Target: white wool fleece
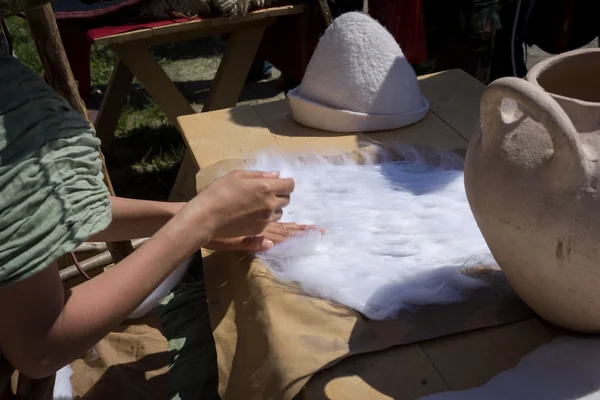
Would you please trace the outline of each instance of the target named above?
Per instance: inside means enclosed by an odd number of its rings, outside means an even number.
[[[72,386],[70,380],[73,371],[69,364],[58,371],[56,375],[53,392],[53,400],[73,400]]]
[[[298,283],[305,292],[341,303],[377,320],[393,318],[399,310],[425,304],[440,304],[461,301],[466,290],[485,284],[458,272],[465,266],[494,266],[495,262],[476,224],[465,195],[461,159],[453,153],[439,151],[436,156],[441,162],[435,167],[424,160],[415,148],[399,145],[398,151],[404,154],[406,161],[384,163],[380,165],[357,165],[347,157],[338,166],[319,157],[298,159],[270,153],[260,154],[251,170],[281,171],[281,175],[295,179],[296,187],[289,206],[284,210],[283,221],[317,225],[325,229],[325,235],[315,232],[304,237],[293,238],[264,253],[257,254],[279,280]]]

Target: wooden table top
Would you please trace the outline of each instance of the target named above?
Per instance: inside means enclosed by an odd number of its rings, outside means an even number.
[[[312,150],[324,155],[356,150],[360,141],[367,137],[382,142],[399,142],[428,145],[449,149],[465,148],[474,132],[479,116],[479,103],[484,86],[463,71],[451,70],[419,78],[421,90],[430,103],[431,111],[423,121],[405,128],[373,134],[337,134],[306,128],[293,121],[287,100],[180,117],[178,121],[184,137],[200,171],[198,175],[198,186],[202,187],[215,169],[227,163],[250,157],[259,149],[273,148],[285,151]],[[497,374],[516,365],[519,359],[540,345],[547,342],[559,334],[560,330],[536,318],[502,326],[474,331],[392,348],[384,351],[353,356],[313,376],[300,396],[307,399],[414,399],[428,394],[450,390],[460,390],[480,386]]]
[[[475,128],[479,115],[479,102],[484,86],[466,73],[460,70],[451,70],[422,77],[420,83],[422,93],[429,100],[431,109],[427,116],[419,123],[399,129],[376,133],[362,134],[339,134],[307,128],[296,123],[291,116],[291,111],[287,100],[283,100],[248,106],[243,106],[206,113],[182,116],[178,118],[180,129],[197,165],[201,170],[223,160],[242,159],[252,156],[258,149],[275,148],[285,151],[299,151],[312,150],[324,154],[345,152],[356,149],[360,141],[370,139],[381,142],[401,141],[405,143],[431,145],[448,149],[465,147]]]

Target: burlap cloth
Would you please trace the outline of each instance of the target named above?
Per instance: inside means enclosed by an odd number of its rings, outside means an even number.
[[[474,269],[467,272],[478,275],[490,283],[485,287],[471,292],[465,301],[455,304],[420,307],[413,312],[403,312],[397,319],[388,321],[373,321],[348,308],[302,294],[294,287],[277,282],[261,262],[246,254],[213,252],[205,251],[203,259],[209,314],[216,346],[219,374],[219,392],[223,400],[252,399],[293,399],[314,374],[337,363],[350,356],[457,333],[509,323],[531,317],[532,313],[513,292],[499,269]],[[244,165],[240,160],[229,160],[197,173],[197,187],[199,191],[220,173]]]
[[[161,332],[160,322],[157,317],[148,317],[133,324],[124,324],[118,329],[108,335],[95,346],[94,352],[72,363],[73,374],[71,380],[74,397],[88,400],[97,399],[123,400],[128,399],[168,399],[168,366],[170,362],[170,358],[167,340]]]
[[[70,364],[73,371],[70,381],[74,398],[87,400],[100,399],[120,400],[130,399],[171,400],[214,399],[217,395],[217,373],[215,348],[208,316],[200,252],[192,260],[188,271],[181,282],[173,288],[150,315],[123,323],[95,345],[93,351],[87,352]],[[0,355],[0,400],[51,400],[55,377],[33,381],[22,376]]]
[[[124,324],[97,343],[93,351],[88,352],[79,359],[70,364],[73,371],[71,380],[73,398],[90,400],[95,399],[123,400],[128,399],[150,399],[163,400],[168,398],[168,367],[171,360],[167,340],[161,332],[161,325],[157,316],[149,316],[129,324]],[[19,374],[5,359],[0,356],[0,399],[45,400],[53,400],[54,376],[38,380],[32,380]]]
[[[95,346],[95,354],[88,354],[72,363],[73,374],[71,380],[74,394],[85,400],[104,399],[116,400],[127,399],[173,400],[214,399],[217,391],[216,356],[208,317],[200,253],[193,257],[188,271],[181,282],[173,288],[157,307],[153,313],[141,319],[130,321],[108,335]]]

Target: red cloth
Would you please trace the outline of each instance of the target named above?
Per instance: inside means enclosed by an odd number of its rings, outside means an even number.
[[[369,0],[369,14],[383,25],[389,31],[399,44],[409,63],[414,64],[418,64],[427,60],[427,50],[425,26],[422,8],[422,0]]]
[[[104,26],[91,29],[86,32],[86,36],[91,40],[95,40],[101,38],[113,35],[137,30],[146,29],[180,23],[202,20],[207,18],[211,18],[211,16],[203,16],[201,17],[196,17],[192,19],[186,18],[181,18],[169,20],[153,21],[147,22],[133,23],[116,26]]]

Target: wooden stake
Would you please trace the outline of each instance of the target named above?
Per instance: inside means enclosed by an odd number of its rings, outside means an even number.
[[[30,30],[41,61],[44,68],[46,82],[60,95],[64,98],[89,121],[89,116],[85,105],[79,94],[75,80],[62,43],[52,8],[50,4],[28,10],[25,12]],[[106,166],[105,160],[103,155],[100,151],[104,181],[112,195],[114,195],[114,190]]]
[[[84,272],[89,272],[95,269],[104,267],[116,263],[110,251],[106,251],[101,253],[80,262],[80,266]],[[63,282],[65,281],[81,275],[75,264],[60,270],[60,277]],[[132,241],[132,249],[137,249],[149,239],[145,238]]]
[[[46,3],[46,5],[28,10],[25,12],[30,30],[32,34],[37,50],[44,68],[45,77],[47,82],[56,92],[67,100],[72,106],[89,120],[86,108],[77,90],[77,85],[71,70],[60,36],[51,5]]]
[[[319,5],[325,24],[326,29],[332,23],[333,19],[328,2],[326,1],[328,0],[319,0]]]

